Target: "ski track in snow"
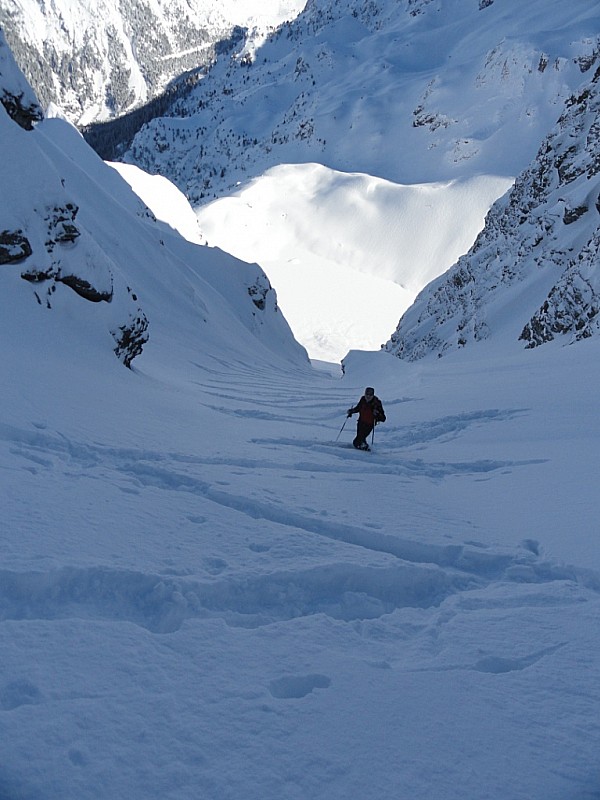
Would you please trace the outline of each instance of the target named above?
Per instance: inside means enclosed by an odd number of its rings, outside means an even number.
[[[516,390],[430,400],[428,381],[402,375],[399,388],[375,377],[388,416],[369,454],[351,448],[357,418],[341,423],[360,390],[318,375],[268,373],[217,362],[203,383],[166,388],[138,373],[134,388],[104,422],[102,404],[77,407],[8,411],[0,422],[0,465],[8,530],[0,573],[0,614],[4,667],[0,672],[0,719],[12,733],[6,763],[19,765],[0,786],[1,797],[94,798],[100,797],[269,798],[429,798],[441,792],[447,800],[487,796],[532,800],[569,795],[562,789],[590,785],[585,768],[594,763],[598,669],[593,635],[600,605],[600,575],[582,566],[567,566],[544,556],[546,511],[540,504],[539,486],[557,449],[538,445],[536,394]],[[492,516],[477,518],[469,505],[508,498],[516,485],[532,485],[526,496],[543,523],[507,516],[497,537]],[[17,761],[35,743],[34,773]],[[48,792],[43,791],[52,770],[60,774]],[[442,776],[432,789],[431,764]]]
[[[412,457],[412,450],[434,441],[449,441],[470,427],[497,423],[525,414],[525,409],[491,409],[445,417],[408,428],[390,425],[385,432],[385,444],[368,455],[354,451],[347,441],[335,441],[331,428],[339,419],[339,407],[316,400],[312,408],[318,408],[322,438],[255,438],[250,441],[258,448],[257,457],[205,456],[82,443],[35,423],[30,431],[0,423],[0,442],[8,451],[5,469],[23,469],[35,475],[53,471],[116,483],[122,491],[139,494],[147,490],[191,495],[217,514],[224,509],[251,520],[263,520],[280,529],[389,557],[384,564],[329,563],[292,569],[274,569],[266,574],[227,575],[227,561],[217,558],[205,560],[207,580],[181,575],[151,574],[105,566],[67,567],[44,571],[0,571],[0,618],[6,620],[75,618],[128,621],[155,633],[173,633],[191,618],[221,617],[232,626],[255,627],[307,615],[326,614],[337,619],[373,619],[403,607],[431,608],[452,595],[463,596],[499,582],[530,584],[570,581],[600,593],[600,578],[585,570],[551,564],[540,558],[534,541],[518,552],[499,552],[479,543],[436,545],[378,530],[378,525],[353,525],[331,520],[315,508],[286,509],[278,498],[254,497],[228,490],[229,481],[218,479],[224,473],[241,476],[247,473],[278,471],[285,475],[352,476],[363,472],[366,457],[372,474],[437,481],[450,476],[513,470],[536,461],[432,462]],[[240,397],[214,392],[230,408],[217,407],[228,415],[316,427],[306,411],[306,400],[295,403],[280,396],[260,399],[259,408],[241,408]],[[327,685],[327,678],[319,675],[275,683],[270,689],[274,697],[297,697]],[[35,691],[26,687],[5,688],[0,707],[9,708],[20,702],[35,702]],[[526,658],[517,663],[483,661],[473,669],[490,672],[524,668],[531,662]],[[258,553],[268,552],[270,546],[254,542],[248,547]],[[190,521],[203,525],[212,514],[189,516]],[[216,467],[221,469],[216,479],[210,477]]]

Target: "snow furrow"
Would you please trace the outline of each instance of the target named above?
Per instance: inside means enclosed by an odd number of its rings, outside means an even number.
[[[472,592],[476,594],[472,607],[485,608],[484,590],[491,583],[470,564],[471,570],[444,569],[432,564],[401,563],[385,568],[338,563],[307,569],[208,581],[114,569],[102,566],[86,568],[66,567],[45,572],[26,572],[0,571],[0,620],[80,619],[133,623],[159,635],[178,631],[186,620],[219,617],[230,625],[251,628],[318,614],[344,621],[374,619],[403,608],[426,608],[440,605],[451,595],[459,595],[466,609]],[[515,565],[506,570],[505,579],[520,583],[585,582],[592,591],[600,593],[600,577],[572,569],[563,569],[546,564]]]

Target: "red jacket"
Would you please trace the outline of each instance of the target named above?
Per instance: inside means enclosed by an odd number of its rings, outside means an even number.
[[[349,409],[349,414],[359,413],[359,421],[364,423],[372,427],[378,422],[384,422],[386,418],[382,404],[378,397],[374,396],[371,402],[367,401],[364,394],[360,399],[355,407]]]

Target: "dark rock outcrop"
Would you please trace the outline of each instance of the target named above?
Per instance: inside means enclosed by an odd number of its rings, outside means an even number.
[[[0,102],[4,107],[10,117],[22,128],[29,131],[33,129],[34,123],[40,121],[43,117],[42,111],[36,103],[28,103],[24,98],[23,93],[16,95],[4,90],[0,95]]]
[[[32,254],[32,248],[26,236],[24,235],[22,230],[13,231],[5,230],[0,233],[0,265],[14,263],[18,263]]]
[[[142,353],[143,347],[148,342],[148,321],[144,313],[138,308],[138,313],[131,316],[129,321],[115,330],[111,332],[116,344],[114,351],[117,356],[123,363],[126,367],[131,368],[131,364],[134,358]]]

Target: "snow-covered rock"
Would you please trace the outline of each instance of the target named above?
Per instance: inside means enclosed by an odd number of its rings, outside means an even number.
[[[386,349],[397,356],[411,360],[433,353],[439,355],[472,342],[502,335],[532,348],[562,335],[567,342],[591,336],[599,331],[600,285],[598,258],[600,238],[600,68],[590,63],[587,67],[588,80],[567,102],[558,122],[542,144],[536,158],[517,180],[513,188],[494,205],[487,218],[485,227],[470,250],[450,270],[427,287],[401,320]]]
[[[0,29],[0,102],[11,119],[26,130],[31,130],[35,122],[43,119],[43,114],[35,95],[19,69]]]
[[[25,353],[54,344],[68,359],[75,350],[92,360],[112,351],[128,367],[153,335],[157,351],[169,352],[168,339],[178,342],[196,357],[209,352],[211,342],[226,342],[233,356],[244,360],[249,352],[306,364],[306,353],[295,341],[277,305],[276,296],[262,270],[218,251],[188,242],[168,225],[160,222],[117,173],[99,159],[70,124],[58,118],[40,121],[42,114],[30,88],[19,71],[0,32],[0,139],[3,157],[2,176],[4,188],[0,200],[0,285],[5,308],[0,325],[3,337]],[[169,307],[176,307],[176,325],[166,326],[163,320]]]

